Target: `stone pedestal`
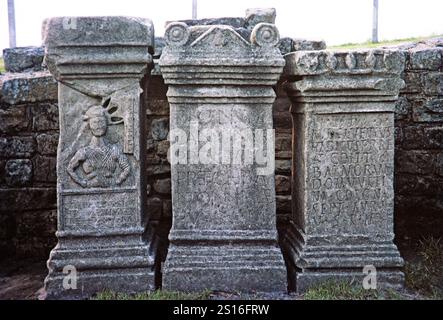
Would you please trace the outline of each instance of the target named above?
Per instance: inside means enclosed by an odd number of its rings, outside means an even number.
[[[45,280],[46,298],[83,298],[105,289],[130,293],[153,289],[153,260],[148,251],[148,244],[143,240],[145,216],[144,212],[146,191],[142,174],[146,148],[143,143],[145,111],[140,98],[152,63],[153,41],[153,27],[150,20],[125,17],[62,17],[45,20],[43,28],[46,51],[45,60],[52,74],[59,81],[59,101],[60,135],[57,160],[58,244],[52,251],[48,262],[49,274]]]
[[[249,39],[242,36],[231,27],[222,25],[189,27],[183,23],[170,23],[167,28],[165,36],[167,43],[160,60],[160,66],[165,82],[170,87],[167,94],[171,109],[170,127],[172,178],[173,225],[169,236],[170,245],[163,272],[163,288],[171,290],[196,291],[207,289],[233,291],[286,291],[286,270],[280,249],[277,244],[274,169],[274,140],[272,128],[272,106],[275,96],[273,88],[280,76],[285,62],[276,46],[279,38],[277,29],[273,24],[261,23],[255,26]]]
[[[285,73],[289,80],[287,86],[292,103],[293,129],[293,224],[284,241],[290,273],[291,288],[296,287],[300,293],[318,282],[330,280],[362,282],[367,275],[376,275],[377,286],[401,286],[404,278],[401,268],[404,264],[393,241],[393,220],[394,198],[393,179],[394,167],[394,106],[399,90],[404,84],[400,77],[405,61],[403,53],[377,50],[360,52],[301,51],[285,55],[286,62]]]

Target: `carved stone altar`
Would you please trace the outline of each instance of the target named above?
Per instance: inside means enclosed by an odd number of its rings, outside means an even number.
[[[272,121],[272,106],[275,96],[273,88],[279,78],[285,62],[276,46],[279,40],[278,31],[273,24],[259,23],[253,29],[249,38],[236,32],[232,27],[224,25],[202,26],[190,26],[177,22],[168,25],[165,36],[167,44],[160,59],[160,66],[165,82],[170,87],[167,94],[171,109],[170,127],[172,178],[173,224],[169,237],[170,245],[163,273],[163,289],[197,291],[205,289],[235,291],[286,291],[286,270],[280,249],[277,244],[275,203],[274,160],[274,140]]]
[[[152,63],[153,41],[154,33],[152,23],[145,19],[122,17],[62,17],[45,20],[43,28],[46,51],[45,60],[51,72],[59,83],[59,101],[60,135],[57,164],[58,212],[58,244],[52,251],[48,262],[49,274],[45,281],[47,298],[83,298],[102,290],[109,289],[119,292],[134,292],[145,291],[153,288],[153,257],[149,255],[148,244],[143,240],[144,226],[148,217],[144,211],[146,192],[142,171],[146,148],[143,143],[145,110],[140,98]],[[70,279],[70,285],[66,287],[66,279]]]
[[[399,92],[404,83],[400,76],[406,59],[401,52],[374,50],[353,52],[301,51],[286,55],[285,74],[289,81],[287,87],[292,103],[293,129],[293,186],[292,197],[294,222],[284,241],[289,268],[291,285],[301,292],[320,281],[332,280],[359,281],[370,274],[369,270],[376,271],[377,286],[401,286],[404,278],[401,268],[404,263],[393,241],[393,220],[394,198],[393,180],[394,158],[394,108]]]

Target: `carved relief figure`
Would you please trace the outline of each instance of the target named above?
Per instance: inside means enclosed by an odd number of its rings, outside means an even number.
[[[120,149],[118,145],[109,143],[105,137],[109,123],[107,111],[103,106],[92,106],[85,114],[84,119],[87,123],[92,133],[92,137],[88,146],[80,148],[69,162],[67,171],[71,178],[78,184],[84,188],[95,187],[110,187],[123,184],[130,172],[130,165],[126,156]]]

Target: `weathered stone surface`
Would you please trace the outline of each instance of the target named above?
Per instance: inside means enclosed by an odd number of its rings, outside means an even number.
[[[152,99],[154,100],[149,100],[147,107],[147,111],[148,115],[169,115],[169,104],[167,100],[157,99]]]
[[[291,169],[291,160],[289,159],[287,160],[276,160],[275,162],[276,174],[289,173],[290,173]]]
[[[9,73],[4,75],[0,78],[1,94],[1,101],[10,104],[15,104],[33,102],[48,101],[57,100],[57,83],[47,71],[40,71],[33,73],[19,73],[15,74]]]
[[[17,260],[22,259],[29,259],[29,257],[42,258],[46,257],[48,253],[47,248],[52,247],[56,244],[56,239],[55,235],[57,222],[57,209],[47,209],[45,210],[23,211],[16,213],[15,218],[16,228],[15,241],[16,254]],[[55,188],[52,193],[56,194]]]
[[[425,128],[424,129],[424,136],[427,143],[426,142],[426,147],[430,149],[432,149],[443,150],[443,125],[438,126]]]
[[[0,203],[0,211],[23,211],[23,208],[33,208],[34,210],[45,209],[52,209],[56,207],[56,194],[54,188],[33,188],[24,188],[16,190],[17,191],[12,193],[10,189],[0,189],[0,199],[3,199]]]
[[[33,105],[31,109],[32,117],[32,129],[35,131],[40,131],[59,130],[59,120],[58,105],[50,103],[43,103],[41,104]]]
[[[152,138],[157,141],[161,140],[165,140],[167,138],[169,131],[169,118],[159,118],[161,119],[156,119],[152,120],[151,124],[151,128]]]
[[[368,265],[376,266],[378,286],[401,286],[404,278],[401,269],[403,262],[393,241],[393,218],[394,196],[393,182],[394,164],[394,110],[399,91],[405,83],[399,78],[405,63],[405,56],[402,52],[377,50],[352,52],[310,51],[299,51],[286,56],[286,75],[298,79],[288,84],[288,93],[293,103],[292,110],[294,127],[293,170],[293,225],[284,238],[291,286],[295,283],[297,291],[302,292],[319,282],[332,279],[349,281],[362,280],[365,275],[363,268]],[[296,269],[302,270],[295,274]]]
[[[36,145],[35,141],[33,137],[25,136],[14,136],[10,137],[0,137],[0,158],[28,158],[32,156],[36,149]]]
[[[56,155],[57,151],[58,139],[59,138],[58,134],[49,134],[43,133],[36,136],[37,144],[37,151],[42,155]]]
[[[35,182],[50,183],[54,183],[57,181],[56,168],[56,158],[52,157],[42,156],[38,156],[33,158],[33,165],[35,169],[33,178]]]
[[[165,26],[167,26],[171,23],[177,22],[181,22],[184,23],[189,26],[214,25],[226,25],[230,26],[234,28],[240,28],[244,27],[245,23],[245,19],[240,17],[220,17],[222,18],[218,18],[196,19],[184,20],[174,21],[170,21],[166,22]]]
[[[162,214],[163,205],[161,199],[158,197],[151,197],[153,198],[148,198],[147,202],[147,206],[150,210],[150,218],[153,220],[158,220],[161,218]]]
[[[287,54],[293,51],[293,39],[288,37],[283,37],[285,38],[281,38],[278,46],[281,53],[283,55]]]
[[[279,194],[283,194],[290,193],[291,187],[290,182],[290,178],[286,176],[278,175],[275,176],[276,189],[276,193]]]
[[[144,119],[146,114],[139,97],[143,91],[140,86],[152,64],[154,38],[152,22],[146,19],[123,17],[62,17],[45,20],[43,28],[46,53],[45,60],[51,73],[59,82],[59,95],[60,141],[57,158],[58,214],[58,244],[52,251],[48,262],[49,274],[45,281],[47,298],[82,298],[106,289],[128,293],[151,290],[154,286],[153,267],[154,260],[149,251],[149,244],[143,239],[145,220],[150,220],[144,211],[146,200],[146,187],[143,177],[142,159],[146,158],[145,149],[139,137],[145,137]],[[64,269],[67,265],[74,266],[78,275],[76,288],[63,287]],[[51,149],[48,137],[39,135],[39,140],[42,153],[49,153]],[[34,125],[47,128],[43,114],[37,115],[34,108]],[[43,156],[40,160],[50,165]]]
[[[326,44],[324,40],[314,40],[302,39],[294,38],[296,39],[292,39],[292,49],[291,51],[314,50],[322,50],[326,49]]]
[[[163,37],[155,37],[155,51],[153,55],[154,58],[160,58],[160,57],[162,53],[163,48],[165,47],[166,43]]]
[[[325,41],[321,40],[310,40],[306,39],[290,38],[286,37],[281,39],[279,44],[279,48],[283,56],[284,55],[295,51],[308,50],[322,50],[326,49],[326,45]]]
[[[12,133],[19,132],[24,130],[28,127],[29,121],[25,105],[19,105],[17,106],[0,106],[0,133]]]
[[[172,217],[172,201],[170,200],[164,200],[163,203],[163,213],[162,217],[164,218],[168,218]]]
[[[167,178],[168,179],[162,179],[155,181],[155,183],[153,185],[155,191],[161,194],[170,194],[171,192],[171,179]]]
[[[407,98],[403,97],[398,97],[400,98],[396,101],[395,108],[395,115],[396,119],[404,119],[410,114],[411,110],[411,105]]]
[[[292,199],[290,195],[277,195],[276,198],[276,202],[278,209],[279,207],[280,214],[285,213],[291,213],[292,209],[291,208],[291,199]]]
[[[282,159],[286,159],[284,158],[290,159],[291,157],[291,149],[292,139],[290,134],[277,134],[275,140],[275,154],[277,158]]]
[[[245,27],[248,29],[252,30],[257,24],[262,23],[266,23],[275,24],[276,14],[276,12],[275,8],[248,8],[246,11],[245,23]]]
[[[413,107],[412,117],[415,122],[443,122],[443,98],[439,97],[430,97],[432,98],[418,100]]]
[[[424,74],[423,81],[423,92],[425,95],[434,96],[443,95],[443,72],[426,72],[428,73]]]
[[[147,166],[146,174],[147,176],[163,174],[170,174],[171,171],[169,163],[168,164],[152,165]]]
[[[5,179],[7,184],[11,186],[23,186],[28,185],[32,178],[32,162],[28,159],[17,159],[15,160],[10,160],[6,162],[5,169],[5,174],[6,172]]]
[[[166,30],[165,38],[167,43],[159,62],[165,83],[169,85],[168,98],[171,109],[171,155],[173,224],[169,237],[170,245],[163,272],[163,289],[173,290],[198,291],[203,289],[253,291],[284,291],[286,287],[286,271],[280,250],[277,243],[273,139],[265,134],[272,131],[272,107],[275,97],[272,87],[279,79],[284,63],[277,46],[279,38],[277,29],[272,24],[260,23],[255,26],[248,41],[233,28],[225,25],[190,27],[183,23],[171,23]],[[269,148],[266,161],[257,163],[246,157],[255,149],[247,143],[240,147],[240,151],[231,150],[231,140],[240,129],[260,137]],[[209,147],[207,142],[215,143],[223,133],[229,137],[219,145],[224,151],[222,156],[215,151],[218,147]],[[239,152],[246,154],[238,160]]]
[[[42,64],[44,56],[44,48],[40,47],[18,47],[14,48],[7,48],[3,50],[3,55],[4,63],[6,71],[11,72],[36,71],[40,71],[43,69]]]
[[[443,49],[433,48],[435,49],[411,50],[410,55],[410,65],[411,69],[419,70],[423,69],[430,70],[437,70],[443,65],[442,60],[442,55]]]

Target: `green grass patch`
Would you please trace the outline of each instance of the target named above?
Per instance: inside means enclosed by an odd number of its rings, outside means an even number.
[[[419,242],[418,251],[418,257],[417,261],[409,261],[405,263],[405,277],[406,287],[412,290],[416,291],[425,296],[434,299],[443,299],[443,242],[442,238],[426,237]]]
[[[6,70],[5,71],[4,61],[2,57],[0,57],[0,73],[4,73]]]
[[[443,35],[430,35],[432,36],[420,37],[403,38],[401,39],[387,40],[381,41],[377,43],[372,43],[371,41],[367,41],[362,43],[347,43],[339,45],[333,46],[328,46],[328,49],[350,49],[371,48],[375,48],[383,46],[394,45],[398,45],[404,43],[413,42],[417,42],[425,40],[439,37],[443,37]]]
[[[132,294],[119,293],[107,290],[97,294],[92,300],[206,300],[210,298],[211,291],[205,291],[197,293],[189,293],[169,291],[158,290],[151,292],[145,292],[136,294]]]
[[[365,290],[362,286],[345,282],[331,281],[327,281],[308,290],[303,297],[306,300],[403,300],[407,298],[404,295],[392,289],[376,290]]]

